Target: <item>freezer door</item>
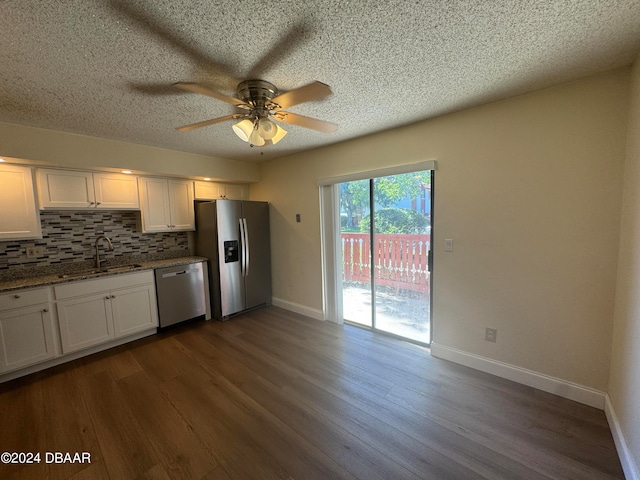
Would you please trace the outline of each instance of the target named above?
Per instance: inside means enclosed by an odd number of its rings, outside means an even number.
[[[242,243],[240,234],[241,216],[241,202],[233,200],[219,200],[215,201],[217,212],[217,223],[218,257],[220,281],[220,300],[221,314],[223,318],[246,309],[245,302],[245,285],[242,273],[243,268]]]
[[[266,304],[271,304],[271,272],[270,249],[269,210],[269,204],[265,202],[242,202],[242,214],[245,221],[245,236],[248,243],[244,246],[247,250],[245,271],[246,303],[246,309]]]

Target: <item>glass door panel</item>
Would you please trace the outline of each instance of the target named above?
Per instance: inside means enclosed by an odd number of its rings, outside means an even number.
[[[342,263],[343,315],[345,320],[371,327],[373,310],[371,284],[371,253],[370,249],[371,235],[370,224],[365,220],[369,217],[370,188],[368,179],[340,184],[340,223],[341,227]]]

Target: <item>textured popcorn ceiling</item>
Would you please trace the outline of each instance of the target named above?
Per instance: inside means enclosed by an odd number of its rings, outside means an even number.
[[[0,121],[96,136],[233,159],[261,161],[338,142],[630,64],[640,50],[640,0],[484,0],[418,0],[414,1],[320,0],[290,1],[250,0],[221,1],[205,0],[2,0],[0,6]],[[339,131],[329,135],[294,126],[284,126],[290,132],[277,146],[253,149],[232,134],[231,121],[180,134],[175,127],[233,113],[234,107],[212,98],[186,93],[169,86],[176,81],[199,82],[232,96],[238,81],[258,77],[276,84],[282,92],[316,80],[329,84],[335,94],[323,100],[291,107],[292,112],[338,123]]]

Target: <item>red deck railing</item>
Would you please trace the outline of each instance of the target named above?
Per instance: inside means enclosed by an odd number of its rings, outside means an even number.
[[[395,287],[397,291],[402,289],[429,293],[428,253],[429,249],[430,235],[408,234],[375,234],[374,239],[375,246],[373,259],[376,285]],[[368,233],[342,233],[343,271],[343,281],[352,281],[366,283],[371,283],[371,270],[370,237]]]

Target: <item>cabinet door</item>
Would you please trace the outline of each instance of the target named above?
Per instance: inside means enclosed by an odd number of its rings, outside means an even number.
[[[38,192],[40,203],[40,208],[44,209],[53,208],[86,208],[95,206],[95,197],[93,181],[93,174],[89,172],[48,169],[38,169],[37,173],[38,187]]]
[[[0,164],[0,205],[5,206],[0,209],[0,239],[17,239],[42,238],[40,215],[36,205],[33,184],[32,170],[28,167]]]
[[[230,199],[241,200],[245,200],[247,193],[247,186],[242,184],[227,184],[195,181],[194,183],[195,189],[195,200],[202,200]]]
[[[115,337],[114,333],[110,293],[100,293],[91,295],[67,299],[58,301],[58,312],[62,349],[65,354],[107,342]]]
[[[137,179],[135,176],[115,173],[93,173],[96,204],[97,208],[102,209],[139,209],[139,200]]]
[[[54,358],[57,354],[54,343],[54,334],[53,319],[49,304],[41,304],[8,311],[0,312],[0,371],[9,371],[41,362]]]
[[[228,199],[241,200],[246,199],[247,191],[246,193],[247,188],[246,185],[242,185],[228,184],[230,185],[225,185],[224,190],[224,198]]]
[[[196,200],[215,200],[224,197],[224,192],[219,189],[221,185],[217,183],[194,181],[195,197]]]
[[[113,291],[111,294],[112,308],[114,323],[115,337],[122,337],[146,330],[154,328],[158,326],[158,319],[154,284],[150,285],[135,287],[125,290]]]
[[[170,203],[167,179],[147,177],[139,177],[140,197],[140,203],[143,232],[160,232],[171,231]]]
[[[174,180],[168,180],[168,185],[169,191],[171,212],[170,216],[171,220],[171,227],[173,231],[195,230],[194,194],[192,181]]]

